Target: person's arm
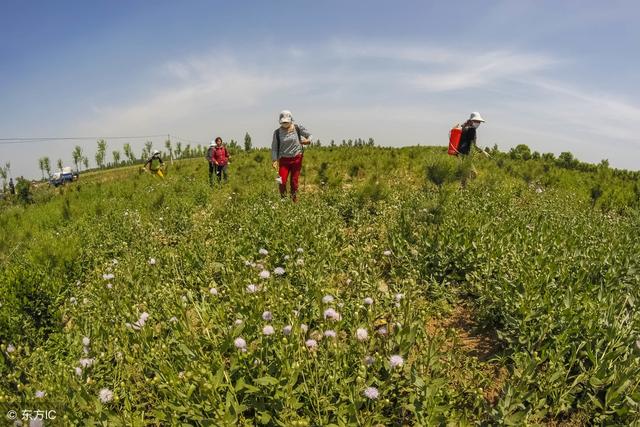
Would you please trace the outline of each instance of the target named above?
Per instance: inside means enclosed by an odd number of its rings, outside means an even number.
[[[312,135],[304,126],[300,125],[298,125],[298,126],[300,130],[300,134],[304,139],[300,141],[302,145],[307,145],[311,144],[313,136]]]
[[[272,143],[272,166],[277,169],[278,159],[278,154],[277,139],[276,132],[279,132],[279,129],[276,129],[273,134]]]

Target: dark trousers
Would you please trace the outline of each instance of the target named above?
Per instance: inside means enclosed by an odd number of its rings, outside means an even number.
[[[209,180],[210,184],[213,184],[213,174],[215,173],[219,184],[223,178],[226,183],[228,179],[227,168],[227,164],[221,165],[216,165],[210,161],[209,166]]]

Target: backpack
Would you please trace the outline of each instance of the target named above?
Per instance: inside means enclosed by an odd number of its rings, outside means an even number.
[[[450,155],[457,156],[459,153],[459,145],[461,137],[462,131],[462,127],[460,124],[456,124],[449,132],[449,139],[448,154]]]
[[[277,146],[277,158],[279,158],[280,148],[281,142],[279,133],[279,129],[276,129],[275,134],[276,134]],[[302,148],[303,153],[304,151],[304,147],[302,144],[302,139],[299,126],[296,124],[294,124],[295,129],[300,143]]]

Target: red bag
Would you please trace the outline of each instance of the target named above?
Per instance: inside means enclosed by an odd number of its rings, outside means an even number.
[[[459,124],[455,126],[450,130],[449,141],[448,154],[456,156],[460,153],[458,150],[462,132],[462,128]]]

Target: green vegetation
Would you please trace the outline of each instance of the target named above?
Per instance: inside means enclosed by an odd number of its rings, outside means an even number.
[[[419,147],[396,149],[347,144],[343,147],[314,147],[306,150],[299,203],[280,202],[267,149],[235,150],[228,185],[212,191],[208,186],[205,159],[175,160],[165,180],[138,173],[136,165],[90,173],[66,187],[33,189],[28,199],[0,201],[0,398],[0,410],[55,409],[62,425],[314,425],[569,424],[631,424],[640,420],[640,319],[636,305],[640,299],[640,187],[638,173],[613,170],[606,163],[586,165],[564,154],[557,159],[519,147],[508,153],[488,150],[492,157],[463,162],[447,156],[444,149]],[[170,150],[177,159],[184,149],[178,144]],[[125,145],[123,151],[129,162],[135,159]]]

